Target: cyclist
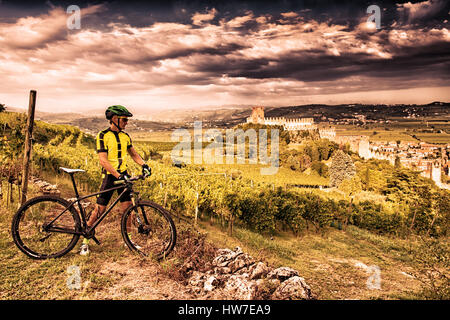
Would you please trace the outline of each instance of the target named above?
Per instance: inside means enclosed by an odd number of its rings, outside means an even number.
[[[142,167],[142,174],[147,175],[151,175],[151,170],[139,155],[133,147],[131,138],[124,130],[128,122],[128,118],[134,116],[123,106],[119,105],[115,105],[107,108],[105,112],[106,119],[109,120],[110,127],[104,130],[99,132],[96,138],[96,147],[100,165],[102,166],[102,176],[103,180],[100,189],[102,191],[114,187],[114,182],[118,180],[126,180],[130,177],[127,171],[127,163],[128,155],[138,164]],[[104,212],[115,190],[97,195],[96,205],[87,223],[91,227],[95,222]],[[125,193],[120,200],[120,211],[123,213],[131,204],[131,198],[129,193]],[[80,249],[80,254],[85,255],[89,254],[89,239],[84,239]],[[124,189],[121,188],[117,190],[119,195]]]

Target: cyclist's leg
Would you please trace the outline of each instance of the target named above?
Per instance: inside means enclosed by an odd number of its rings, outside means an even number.
[[[105,212],[106,206],[104,205],[96,204],[96,205],[90,216],[89,221],[88,219],[87,224],[89,227],[93,225],[98,218]]]
[[[128,191],[121,196],[120,201],[120,208],[119,206],[120,212],[121,214],[125,213],[125,212],[132,204],[131,197],[131,193]],[[117,190],[118,194],[121,194],[124,190],[126,188],[121,188]],[[128,174],[127,170],[123,172],[120,173]]]
[[[97,195],[96,205],[87,223],[88,226],[92,226],[99,217],[104,213],[107,206],[114,192],[114,190],[107,192]],[[113,182],[114,182],[115,177],[109,174],[108,175],[104,174],[102,183],[99,192],[113,187],[114,186]]]
[[[125,193],[122,197],[120,201],[120,210],[121,214],[125,213],[125,212],[132,204],[131,197],[129,193]],[[130,227],[129,222],[131,221],[128,221],[128,227]]]

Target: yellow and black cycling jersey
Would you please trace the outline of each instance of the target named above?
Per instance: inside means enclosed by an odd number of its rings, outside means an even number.
[[[107,152],[107,159],[115,169],[119,172],[123,172],[127,170],[127,166],[128,154],[127,150],[132,147],[132,142],[130,137],[125,131],[115,132],[109,128],[99,132],[96,138],[96,149],[97,153],[103,152]],[[105,174],[105,168],[101,171]],[[111,172],[106,172],[109,174]]]

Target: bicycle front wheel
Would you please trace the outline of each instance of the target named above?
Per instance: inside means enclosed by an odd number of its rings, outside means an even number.
[[[158,204],[148,201],[140,201],[138,205],[129,207],[122,217],[121,225],[122,235],[125,242],[130,249],[138,252],[143,255],[155,258],[159,260],[167,256],[172,250],[176,242],[176,229],[169,212]]]
[[[24,203],[15,214],[12,221],[12,233],[13,239],[18,248],[28,256],[35,259],[44,259],[61,257],[70,251],[76,244],[80,236],[77,232],[80,230],[80,221],[77,210],[72,207],[62,213],[71,203],[59,197],[53,196],[39,196]]]

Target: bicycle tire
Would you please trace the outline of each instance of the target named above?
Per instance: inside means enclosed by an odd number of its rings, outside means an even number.
[[[173,249],[176,243],[176,228],[171,216],[170,212],[159,205],[150,201],[140,201],[137,205],[129,207],[122,216],[121,225],[122,236],[126,244],[130,250],[137,252],[145,256],[150,256],[160,260],[168,256]],[[131,214],[136,212],[138,208],[138,215],[143,222],[140,228],[134,223],[127,226],[127,222],[132,219]],[[132,237],[130,240],[130,233]]]
[[[12,220],[11,229],[14,242],[21,251],[31,258],[36,259],[58,258],[66,254],[73,249],[79,239],[80,235],[76,234],[55,232],[47,232],[42,230],[42,226],[47,223],[65,208],[69,206],[70,202],[57,196],[47,195],[33,198],[24,203],[15,214]],[[81,227],[78,211],[72,206],[55,222],[57,227],[69,228],[75,232],[79,231]],[[28,236],[27,231],[34,232],[38,234],[32,237]],[[56,240],[53,249],[48,239]],[[31,248],[30,243],[39,248]],[[54,217],[50,217],[53,212]],[[52,251],[50,252],[42,252],[44,251]]]

